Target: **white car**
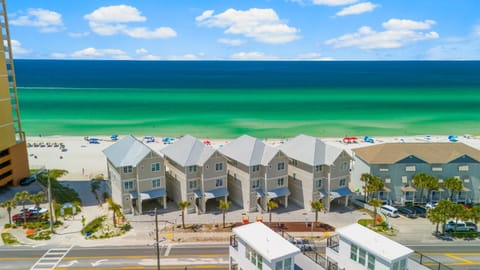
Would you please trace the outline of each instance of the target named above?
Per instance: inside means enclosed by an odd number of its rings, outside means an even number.
[[[43,214],[48,212],[48,210],[44,208],[36,207],[32,207],[28,208],[28,212],[29,211],[32,213]]]
[[[428,202],[425,206],[426,209],[431,209],[435,208],[438,204],[438,202]]]

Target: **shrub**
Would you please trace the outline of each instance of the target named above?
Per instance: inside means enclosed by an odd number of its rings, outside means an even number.
[[[106,217],[107,216],[102,216],[96,218],[87,224],[83,230],[81,231],[83,235],[84,234],[87,232],[94,233],[101,229],[103,226],[103,222],[105,221]]]
[[[477,232],[457,232],[453,233],[453,236],[457,238],[475,238],[479,235],[478,234]]]
[[[28,235],[27,234],[27,238],[35,240],[50,240],[51,238],[50,236],[51,232],[47,230],[43,230],[45,231],[39,231],[35,233]]]
[[[124,232],[128,232],[131,228],[132,230],[132,225],[131,227],[130,223],[125,223],[121,228],[121,230],[126,231]]]
[[[4,244],[7,245],[17,245],[21,243],[11,234],[9,233],[2,233],[1,236],[2,239]]]

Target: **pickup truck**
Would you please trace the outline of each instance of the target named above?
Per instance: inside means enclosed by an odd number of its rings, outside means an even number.
[[[448,232],[475,232],[477,229],[475,225],[470,222],[466,223],[467,222],[460,221],[454,222],[456,221],[451,221],[445,224],[445,231]]]

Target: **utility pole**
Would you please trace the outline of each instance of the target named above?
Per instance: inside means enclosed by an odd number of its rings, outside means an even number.
[[[157,263],[157,270],[160,270],[160,249],[159,236],[158,221],[158,217],[157,208],[155,208],[155,218],[156,234],[156,238],[155,243],[156,247]]]
[[[50,172],[51,171],[47,170],[48,184],[48,197],[49,207],[50,215],[49,213],[50,219],[50,230],[53,234],[53,213],[54,215],[52,208],[52,202],[51,189]]]

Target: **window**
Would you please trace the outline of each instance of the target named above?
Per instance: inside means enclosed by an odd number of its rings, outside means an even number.
[[[374,270],[375,268],[375,256],[373,256],[373,255],[369,253],[368,256],[368,263],[367,268],[370,270]]]
[[[192,190],[197,188],[197,180],[191,180],[187,183],[189,183],[189,189]]]
[[[292,176],[292,177],[295,182],[296,178],[296,173],[293,173]]]
[[[133,167],[131,166],[127,166],[123,167],[123,169],[124,173],[132,173],[133,169]]]
[[[193,166],[189,166],[189,172],[191,173],[196,172],[196,166],[195,165]]]
[[[416,166],[414,165],[409,165],[405,167],[405,171],[410,172],[415,172],[416,170]]]
[[[342,187],[346,186],[346,179],[340,179],[339,183],[339,187]]]
[[[322,171],[322,165],[316,165],[315,167],[315,171],[318,172]]]
[[[252,167],[252,172],[256,172],[259,171],[260,167],[259,165],[255,165],[253,166]]]
[[[215,170],[218,171],[222,171],[223,169],[223,163],[216,163],[215,166]]]
[[[408,183],[408,179],[407,176],[402,176],[401,178],[402,184],[407,184]]]
[[[358,261],[361,265],[365,265],[366,259],[366,252],[365,250],[360,248],[359,251],[359,257]]]
[[[441,165],[433,165],[432,167],[432,171],[441,172],[443,171],[443,169]]]
[[[275,266],[275,270],[283,270],[283,261],[280,261],[276,262]]]
[[[294,159],[291,159],[290,161],[290,165],[291,164],[296,167],[298,165],[298,161]]]
[[[261,257],[258,253],[257,256],[257,269],[262,270],[263,268],[263,257]]]
[[[347,162],[343,162],[341,165],[341,170],[345,171],[347,168]]]
[[[406,259],[402,259],[400,262],[400,270],[406,270],[407,268],[406,263]]]
[[[285,169],[285,165],[284,162],[281,162],[277,164],[277,169],[280,171]]]
[[[127,190],[132,190],[133,188],[133,181],[125,181],[124,184],[124,189]]]
[[[388,183],[386,184],[391,183],[391,178],[385,178],[385,183]]]
[[[282,186],[284,186],[284,178],[278,178],[277,181],[277,185],[281,187]]]
[[[258,179],[254,180],[252,180],[252,188],[255,189],[260,187],[260,180]]]
[[[290,270],[292,265],[292,260],[291,258],[287,258],[286,260],[285,258],[284,265],[284,269],[286,270]]]
[[[153,179],[152,182],[152,186],[153,188],[157,188],[160,187],[160,179]]]
[[[160,171],[160,163],[153,163],[152,162],[151,167],[152,172]]]
[[[322,180],[321,179],[317,179],[315,182],[315,187],[317,188],[321,188],[322,186]]]
[[[458,168],[459,171],[469,171],[469,166],[467,165],[460,165]]]
[[[216,187],[220,187],[223,186],[223,179],[216,179]]]
[[[379,171],[382,172],[388,172],[389,170],[390,169],[386,166],[381,166],[380,168],[379,166]]]
[[[351,252],[350,257],[353,261],[357,261],[357,248],[358,250],[357,246],[352,244],[351,247]]]
[[[393,267],[392,270],[399,270],[399,262],[398,261],[393,263]]]
[[[263,264],[263,259],[260,254],[259,254],[249,246],[245,246],[245,255],[248,261],[249,260],[253,265],[257,266],[257,269],[262,270]]]

